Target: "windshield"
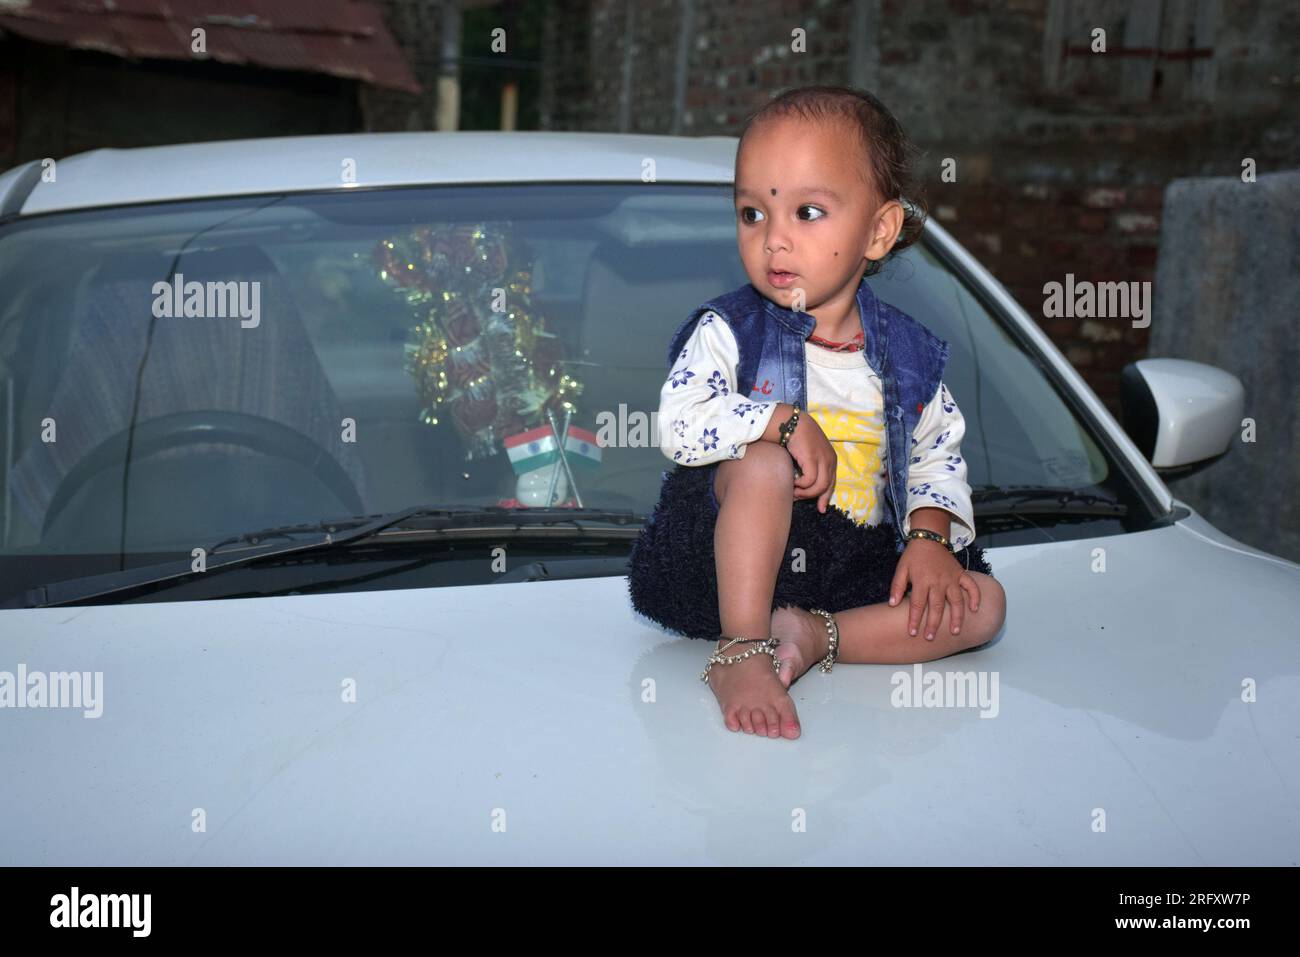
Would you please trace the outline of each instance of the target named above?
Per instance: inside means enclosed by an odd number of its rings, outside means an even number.
[[[655,417],[671,332],[697,304],[748,281],[738,260],[730,185],[533,185],[415,188],[245,198],[66,213],[10,222],[0,229],[0,442],[5,458],[0,591],[177,557],[251,530],[423,506],[528,508],[550,504],[651,513],[667,461],[658,448]],[[870,281],[878,295],[919,319],[953,346],[945,380],[968,421],[964,449],[972,487],[1018,485],[1086,488],[1128,502],[1134,495],[1040,368],[931,251],[915,246]],[[1081,521],[1034,514],[1034,540],[1123,530],[1111,520]],[[977,527],[982,545],[1026,540],[1018,528]],[[475,581],[464,574],[423,575],[421,586]],[[626,537],[606,548],[631,549]]]

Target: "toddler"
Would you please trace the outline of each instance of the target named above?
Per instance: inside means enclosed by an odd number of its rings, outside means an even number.
[[[682,323],[671,341],[658,419],[661,449],[676,466],[664,476],[659,501],[630,554],[629,593],[635,610],[680,635],[718,640],[701,676],[712,687],[729,730],[796,739],[802,730],[788,688],[816,663],[909,663],[936,659],[989,642],[1005,619],[1005,596],[977,545],[966,465],[960,451],[965,421],[941,378],[950,347],[910,316],[877,299],[864,279],[920,236],[925,214],[910,201],[915,149],[892,114],[871,93],[819,85],[787,91],[751,116],[742,133],[734,166],[738,248],[750,283],[701,305]]]

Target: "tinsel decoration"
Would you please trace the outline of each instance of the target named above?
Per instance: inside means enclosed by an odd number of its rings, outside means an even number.
[[[500,453],[503,438],[545,424],[547,408],[562,418],[564,410],[577,411],[571,400],[581,394],[582,384],[559,369],[564,355],[559,339],[547,329],[531,298],[531,262],[524,261],[508,226],[479,223],[420,227],[381,241],[372,255],[381,280],[393,286],[414,310],[417,320],[405,349],[405,368],[414,377],[423,403],[419,419],[436,427],[445,412],[467,445],[467,461]]]

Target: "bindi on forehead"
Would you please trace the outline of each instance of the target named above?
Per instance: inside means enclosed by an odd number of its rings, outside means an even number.
[[[771,195],[776,196],[777,192],[776,188],[771,188]]]

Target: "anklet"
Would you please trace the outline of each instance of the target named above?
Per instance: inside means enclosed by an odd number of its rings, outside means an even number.
[[[814,613],[824,617],[829,639],[829,648],[826,656],[821,663],[821,672],[829,673],[838,657],[839,647],[839,638],[838,627],[831,613],[820,608],[810,609]]]
[[[780,640],[775,638],[761,639],[744,639],[736,638],[729,640],[727,645],[710,655],[705,669],[700,676],[701,680],[707,683],[709,672],[715,663],[733,664],[746,659],[754,654],[766,653],[772,656],[773,670],[779,675],[780,663],[775,655],[775,649]],[[743,654],[732,656],[726,656],[721,653],[736,643],[756,643],[754,647],[747,650]]]

